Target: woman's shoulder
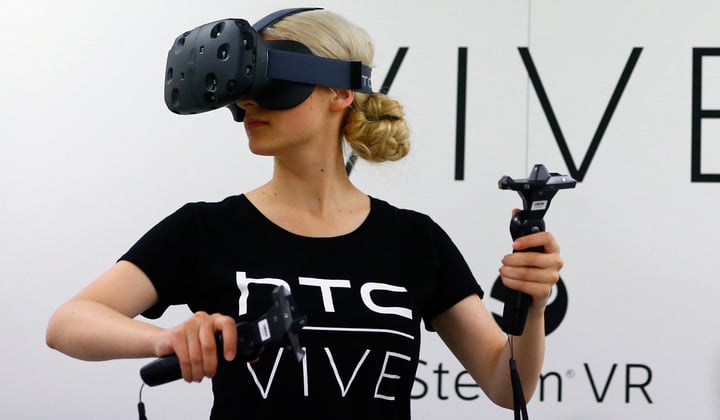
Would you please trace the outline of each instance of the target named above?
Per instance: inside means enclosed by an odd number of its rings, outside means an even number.
[[[379,198],[371,196],[371,210],[382,220],[394,226],[409,228],[409,229],[426,228],[435,226],[435,223],[429,215],[417,210],[397,206]]]
[[[239,194],[226,197],[222,199],[214,201],[197,201],[187,202],[175,211],[170,217],[173,218],[203,220],[209,220],[229,218],[246,217],[252,214],[253,207],[248,200],[243,194]]]
[[[247,208],[250,203],[244,194],[238,194],[236,195],[228,196],[222,199],[213,201],[194,201],[185,203],[179,210],[190,211],[213,211],[217,212],[230,211],[234,211],[240,209]]]

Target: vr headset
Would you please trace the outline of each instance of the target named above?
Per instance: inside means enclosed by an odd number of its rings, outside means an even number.
[[[229,108],[235,121],[242,122],[245,112],[234,103],[243,99],[254,99],[262,108],[274,110],[288,109],[297,106],[309,97],[316,85],[373,93],[371,83],[371,68],[359,62],[351,62],[316,56],[303,43],[287,40],[265,41],[260,34],[262,30],[290,15],[320,8],[294,8],[277,11],[265,17],[253,25],[242,19],[226,19],[204,24],[177,37],[168,53],[165,75],[164,97],[167,107],[173,112],[179,114],[196,114],[223,107]]]

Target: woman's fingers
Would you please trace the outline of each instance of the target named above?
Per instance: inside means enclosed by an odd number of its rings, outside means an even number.
[[[517,251],[504,257],[499,271],[504,284],[509,288],[532,295],[534,304],[545,304],[549,295],[552,287],[560,278],[559,272],[564,264],[559,254],[559,246],[550,232],[540,232],[518,238],[513,244],[513,250]],[[540,247],[544,248],[544,252],[525,251]]]
[[[233,360],[237,352],[237,330],[234,318],[220,314],[210,315],[200,310],[180,325],[167,331],[169,338],[163,338],[163,343],[158,348],[168,347],[167,342],[179,360],[183,379],[188,382],[199,382],[205,377],[212,377],[217,373],[218,359],[218,352],[216,335],[219,331],[223,336],[223,355],[227,361]]]

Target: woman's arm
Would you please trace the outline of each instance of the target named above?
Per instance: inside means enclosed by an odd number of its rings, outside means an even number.
[[[221,331],[224,339],[224,352],[226,360],[232,360],[236,353],[237,333],[234,318],[218,314],[209,315],[203,312],[196,313],[179,326],[169,329],[162,328],[134,319],[139,314],[157,302],[158,296],[150,280],[139,268],[130,262],[121,261],[56,310],[49,322],[46,333],[47,345],[68,355],[83,360],[106,360],[110,359],[161,356],[174,353],[178,356],[185,381],[199,381],[215,374],[217,365],[215,333]]]
[[[526,401],[532,396],[537,385],[543,362],[545,345],[544,312],[552,287],[559,279],[559,271],[563,264],[559,254],[559,248],[552,235],[546,232],[542,232],[520,238],[512,244],[516,251],[541,246],[545,248],[545,253],[527,252],[518,252],[505,256],[500,271],[504,284],[510,288],[530,294],[533,298],[525,330],[522,336],[514,338],[514,353]],[[513,407],[512,392],[509,367],[510,352],[508,340],[478,296],[469,296],[432,320],[433,325],[447,345],[492,401],[508,409]]]
[[[162,328],[132,319],[157,301],[157,294],[151,282],[143,272],[133,264],[125,261],[120,261],[97,279],[57,309],[49,321],[46,333],[46,341],[49,346],[70,356],[84,360],[105,360],[119,358],[146,357],[157,355],[155,345]]]

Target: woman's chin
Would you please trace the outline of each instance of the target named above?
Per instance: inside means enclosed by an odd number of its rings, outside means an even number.
[[[252,142],[249,146],[249,148],[250,152],[256,155],[261,156],[272,156],[274,152],[270,149],[272,148],[263,147],[259,145],[253,145]]]

